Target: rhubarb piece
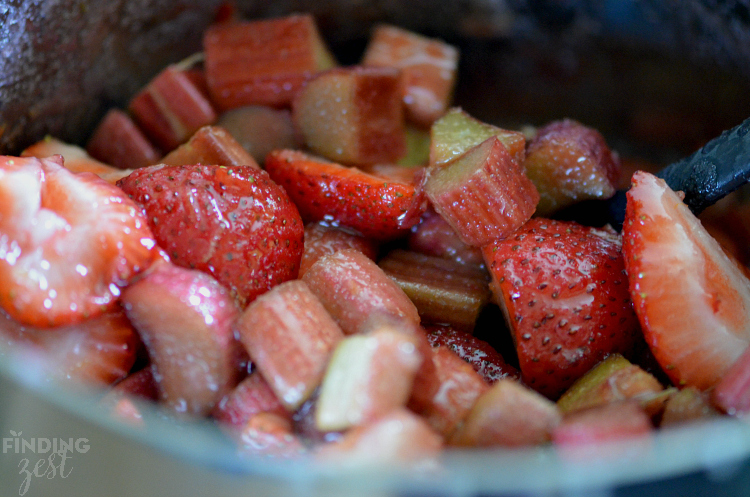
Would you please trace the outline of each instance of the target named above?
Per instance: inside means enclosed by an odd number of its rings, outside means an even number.
[[[425,168],[421,167],[408,167],[397,164],[390,163],[367,164],[360,166],[363,171],[374,176],[386,179],[392,182],[400,184],[405,184],[420,185],[425,176]]]
[[[319,34],[312,15],[291,15],[284,18],[215,24],[206,30],[203,40],[207,83],[213,100],[223,111],[246,105],[267,105],[275,107],[288,106],[303,84],[317,72],[334,67],[336,63]]]
[[[292,415],[294,431],[306,445],[311,446],[326,443],[336,442],[341,439],[343,433],[339,431],[322,431],[318,429],[316,422],[317,401],[318,397],[319,389],[317,389]]]
[[[408,248],[413,251],[439,257],[451,259],[461,263],[484,267],[484,260],[480,248],[467,245],[460,238],[452,227],[438,214],[432,208],[428,208],[417,225],[412,228],[407,240]]]
[[[155,380],[159,388],[160,400],[176,412],[202,416],[208,414],[228,391],[237,384],[238,344],[233,335],[232,325],[239,315],[239,310],[228,291],[210,276],[200,271],[187,269],[163,261],[141,279],[127,287],[122,294],[122,301],[128,317],[136,328],[149,352]]]
[[[40,159],[59,155],[63,157],[63,164],[65,168],[74,173],[89,172],[97,175],[106,181],[113,184],[122,178],[130,174],[132,170],[124,170],[103,163],[93,158],[83,149],[74,145],[68,144],[50,136],[47,136],[42,140],[30,146],[21,153],[22,157],[35,157]]]
[[[339,327],[303,281],[297,280],[280,284],[254,301],[244,312],[236,325],[236,329],[251,358],[282,404],[291,412],[301,405],[321,382],[330,356],[343,335]]]
[[[290,418],[286,410],[261,374],[257,372],[253,372],[239,383],[233,390],[225,395],[212,411],[212,417],[226,427],[238,431],[243,429],[254,415],[265,412],[272,413],[283,417]]]
[[[642,409],[637,401],[624,401],[615,403],[604,404],[593,408],[577,411],[563,418],[562,422],[552,431],[552,441],[559,446],[577,446],[622,440],[638,437],[650,434],[653,428],[649,415]]]
[[[512,158],[507,149],[497,137],[492,136],[452,162],[429,170],[425,191],[434,208],[453,228],[464,243],[474,246],[482,246],[508,236],[530,219],[540,198],[534,186],[526,176],[522,166]]]
[[[493,387],[478,398],[463,423],[450,438],[450,444],[465,446],[501,446],[512,447],[541,444],[549,440],[552,432],[560,422],[562,417],[555,404],[536,392],[521,385],[513,379],[500,379]]]
[[[302,148],[302,140],[297,135],[292,121],[291,112],[287,109],[278,109],[262,106],[243,106],[225,112],[220,115],[217,124],[231,134],[235,139],[259,164],[263,164],[268,153],[274,150]]]
[[[401,83],[400,72],[392,68],[353,67],[345,69],[335,69],[319,74],[303,87],[295,99],[293,105],[293,119],[307,146],[314,152],[335,161],[347,164],[368,164],[382,162],[395,162],[405,155],[406,149],[403,107],[401,101]]]
[[[111,109],[104,117],[93,133],[86,146],[86,151],[94,158],[120,169],[133,169],[155,164],[162,155],[148,140],[140,129],[126,113],[118,109]]]
[[[142,413],[137,401],[156,402],[159,396],[158,387],[154,379],[151,366],[147,366],[121,380],[108,392],[102,397],[100,404],[106,407],[115,418],[139,426],[143,425]]]
[[[676,425],[691,421],[708,418],[708,417],[717,416],[721,413],[712,405],[711,396],[708,392],[703,392],[694,387],[685,387],[669,396],[665,403],[659,426],[664,427]]]
[[[742,355],[731,365],[716,386],[712,392],[712,400],[715,405],[724,412],[731,415],[744,415],[750,411],[750,348],[746,348]]]
[[[330,226],[321,222],[316,222],[305,225],[304,244],[304,250],[300,264],[299,274],[301,278],[313,264],[324,255],[328,255],[344,249],[351,249],[360,251],[369,258],[375,260],[379,248],[372,240],[336,227]]]
[[[560,398],[557,404],[562,413],[566,413],[608,403],[631,399],[640,401],[645,409],[651,413],[658,410],[664,399],[657,401],[657,405],[649,405],[657,393],[663,391],[663,387],[658,380],[638,366],[632,364],[620,354],[612,354],[576,381]]]
[[[423,322],[449,324],[456,328],[469,331],[473,329],[481,309],[489,302],[490,294],[489,285],[489,276],[485,270],[445,259],[398,249],[392,251],[378,263],[385,273],[402,289],[415,305]]]
[[[407,122],[405,129],[405,136],[406,152],[404,156],[398,160],[397,164],[406,167],[427,166],[429,162],[430,147],[431,139],[429,131],[413,125]]]
[[[614,230],[589,228],[576,223],[535,218],[509,238],[484,247],[483,251],[492,279],[491,288],[496,300],[502,307],[512,333],[524,384],[555,400],[577,380],[608,355],[616,352],[629,353],[639,337],[638,321],[632,308],[621,250],[621,239]]]
[[[226,166],[227,167],[248,166],[259,168],[258,164],[234,138],[225,130],[218,126],[204,126],[194,133],[189,140],[171,152],[161,160],[162,164],[175,166],[196,164]]]
[[[490,388],[487,382],[474,370],[472,366],[446,347],[438,347],[433,350],[432,360],[435,368],[439,386],[430,403],[422,406],[415,406],[410,403],[410,408],[425,417],[430,426],[438,432],[445,436],[450,435],[468,414],[478,398]]]
[[[158,243],[167,252],[173,263],[207,272],[228,288],[242,307],[278,283],[296,278],[303,249],[304,227],[296,207],[282,188],[273,182],[265,172],[255,167],[241,166],[231,168],[214,165],[158,166],[138,169],[117,184],[144,209],[150,226]]]
[[[347,337],[339,343],[331,358],[322,383],[316,414],[316,426],[324,431],[342,430],[372,421],[405,404],[411,392],[415,375],[423,359],[417,348],[416,339],[391,328],[383,327],[371,333]]]
[[[633,186],[627,195],[627,208],[623,231],[623,252],[629,280],[630,293],[647,342],[660,365],[676,386],[692,385],[704,391],[716,384],[750,344],[750,282],[736,262],[728,257],[717,242],[705,231],[700,222],[664,181],[648,173],[636,172],[633,177]]]
[[[8,346],[0,348],[0,359],[6,349],[10,354],[21,353],[25,364],[41,367],[40,378],[50,381],[70,382],[71,380],[80,381],[97,386],[107,386],[125,377],[135,363],[138,340],[137,334],[122,311],[109,312],[73,325],[68,325],[51,328],[39,328],[21,324],[0,310],[0,344]]]
[[[297,151],[284,150],[272,152],[266,159],[265,167],[271,178],[285,189],[298,208],[304,220],[310,222],[325,220],[329,223],[353,229],[367,237],[382,240],[401,236],[417,223],[426,206],[421,185],[396,182],[372,175]]]
[[[441,165],[451,161],[493,136],[497,137],[506,148],[513,159],[520,164],[524,162],[526,139],[522,133],[503,129],[480,121],[470,116],[459,108],[452,108],[431,126],[431,144],[429,161],[430,165]]]
[[[398,409],[371,423],[359,426],[350,430],[336,443],[325,445],[316,453],[318,459],[334,464],[337,469],[343,466],[354,467],[371,467],[375,465],[388,465],[423,462],[438,455],[442,447],[442,437],[433,431],[423,419],[404,409]]]
[[[468,363],[477,371],[487,383],[491,385],[504,378],[520,379],[520,373],[512,366],[506,363],[502,356],[488,343],[475,337],[469,333],[454,329],[448,326],[433,325],[426,327],[426,337],[432,347],[446,347]]]
[[[302,455],[307,451],[292,430],[292,424],[288,417],[272,412],[260,412],[252,416],[242,429],[239,437],[241,445],[240,450],[240,455],[264,456],[278,458],[294,458]]]
[[[404,78],[403,101],[406,107],[408,118],[420,125],[427,126],[444,114],[449,104],[456,79],[459,53],[456,48],[440,40],[429,38],[391,25],[381,25],[375,29],[363,57],[363,64],[382,67],[393,67],[401,70]]]
[[[146,87],[133,97],[129,104],[128,109],[137,123],[148,137],[165,152],[169,152],[184,142],[199,129],[216,121],[217,116],[211,104],[185,73],[174,67],[167,67],[152,80]]]
[[[602,135],[597,131],[572,120],[567,119],[560,121],[555,121],[539,129],[537,135],[529,144],[524,165],[528,176],[539,192],[540,200],[537,209],[537,216],[548,216],[556,211],[580,201],[590,199],[605,199],[611,197],[616,191],[621,167],[618,155],[611,151]]]
[[[339,325],[345,334],[349,335],[361,332],[371,315],[378,313],[404,319],[418,325],[420,320],[417,309],[396,283],[392,280],[371,260],[360,252],[349,248],[321,258],[304,274],[303,279]]]

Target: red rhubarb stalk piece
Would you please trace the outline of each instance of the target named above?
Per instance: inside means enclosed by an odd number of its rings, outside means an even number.
[[[323,222],[313,222],[305,225],[304,250],[301,261],[299,274],[301,278],[313,264],[322,256],[331,254],[344,249],[352,249],[360,251],[369,258],[374,260],[377,255],[377,244],[371,240],[337,227],[330,226]]]
[[[150,142],[128,114],[118,109],[110,109],[94,131],[86,145],[86,150],[92,157],[105,163],[121,169],[133,169],[155,164],[162,155]]]
[[[255,160],[246,151],[226,130],[218,126],[204,126],[194,133],[189,140],[163,158],[160,162],[167,165],[190,165],[194,164],[215,165],[230,167],[244,166],[259,167]]]

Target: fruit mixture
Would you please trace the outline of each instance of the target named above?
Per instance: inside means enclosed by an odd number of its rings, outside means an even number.
[[[48,137],[15,157],[0,157],[0,338],[6,355],[22,349],[53,381],[82,381],[107,388],[101,406],[122,420],[141,426],[143,403],[155,403],[179,420],[209,417],[237,442],[242,454],[294,457],[302,455],[349,464],[406,461],[429,457],[450,446],[477,447],[549,444],[563,447],[649,435],[655,428],[722,414],[741,415],[750,409],[750,298],[750,283],[743,265],[717,242],[668,186],[647,171],[633,173],[623,231],[564,220],[557,213],[576,203],[613,196],[627,168],[598,131],[567,118],[524,133],[481,122],[450,103],[460,53],[451,45],[390,25],[376,27],[359,65],[341,67],[333,57],[309,14],[248,22],[226,12],[204,33],[204,52],[163,70],[122,109],[111,109],[83,148]]]

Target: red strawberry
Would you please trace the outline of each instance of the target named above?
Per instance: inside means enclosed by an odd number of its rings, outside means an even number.
[[[158,242],[167,252],[175,264],[205,271],[229,288],[243,306],[275,285],[297,277],[303,246],[304,228],[298,212],[282,188],[271,181],[266,173],[253,167],[227,167],[203,165],[188,166],[154,166],[140,169],[118,182],[119,186],[144,208],[150,225]]]
[[[633,174],[633,185],[628,195],[626,216],[623,229],[625,263],[630,279],[630,290],[645,338],[659,363],[673,382],[678,385],[691,385],[703,390],[715,385],[750,342],[750,283],[735,261],[731,260],[695,217],[663,180],[643,171]]]
[[[552,399],[556,397],[609,353],[630,351],[638,332],[638,322],[633,310],[628,291],[619,235],[610,230],[585,227],[576,223],[534,218],[511,237],[483,248],[484,257],[493,279],[491,285],[496,299],[505,309],[516,346],[523,382]]]
[[[11,354],[22,350],[24,366],[30,369],[37,365],[42,369],[44,378],[68,381],[72,378],[99,385],[108,385],[125,377],[135,362],[138,339],[137,334],[123,313],[118,310],[72,325],[50,328],[37,328],[23,325],[9,317],[6,313],[0,311],[0,345],[7,345]],[[0,348],[0,358],[4,354]]]
[[[475,337],[467,332],[459,331],[447,326],[435,325],[425,325],[428,340],[433,347],[443,346],[448,348],[471,365],[490,385],[505,377],[518,378],[520,373],[512,366],[506,363],[501,355],[488,343]]]
[[[139,208],[118,189],[90,173],[74,174],[64,168],[60,155],[45,159],[9,157],[0,157],[0,298],[0,306],[14,318],[28,325],[50,327],[74,323],[115,308],[121,287],[135,274],[148,267],[157,255],[156,243]]]
[[[299,209],[305,221],[327,220],[354,229],[369,238],[382,239],[394,238],[406,233],[419,219],[426,206],[420,185],[401,183],[373,175],[297,151],[282,150],[272,152],[266,159],[265,166],[271,178],[284,187]]]

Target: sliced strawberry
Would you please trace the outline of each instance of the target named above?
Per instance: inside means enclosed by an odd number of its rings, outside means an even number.
[[[30,325],[51,327],[77,322],[116,308],[120,289],[136,274],[149,266],[157,255],[156,243],[139,208],[118,189],[92,174],[74,174],[63,167],[62,157],[58,156],[47,159],[6,157],[0,157],[0,296],[0,306],[15,319]]]
[[[237,382],[237,377],[240,344],[234,338],[232,326],[239,315],[239,310],[228,291],[210,276],[200,271],[186,269],[165,262],[159,264],[145,276],[125,289],[122,298],[127,315],[138,330],[148,350],[161,400],[177,413],[206,415]]]
[[[429,169],[425,192],[436,211],[447,221],[465,243],[474,246],[482,246],[508,236],[530,219],[539,200],[539,196],[534,186],[526,176],[523,167],[511,156],[503,143],[494,135],[451,162]]]
[[[403,99],[409,119],[424,126],[428,126],[445,112],[450,100],[457,73],[459,53],[456,48],[438,39],[432,39],[391,25],[381,25],[375,29],[362,60],[363,65],[398,68],[402,71],[404,80]]]
[[[266,159],[265,167],[272,179],[285,188],[289,195],[298,207],[305,222],[325,220],[334,224],[351,228],[369,238],[386,239],[398,237],[418,222],[426,206],[420,185],[400,183],[375,176],[297,151],[285,150],[272,152]]]
[[[259,168],[258,164],[234,138],[224,129],[219,126],[204,126],[194,133],[189,140],[165,156],[160,162],[167,165],[189,165],[194,164],[215,165],[231,167],[248,166]]]
[[[597,131],[572,120],[567,119],[560,121],[554,121],[539,129],[536,136],[529,144],[524,165],[527,175],[535,185],[540,195],[540,199],[536,214],[540,216],[548,216],[558,210],[582,200],[610,198],[615,193],[621,168],[618,155],[612,152],[601,134]]]
[[[750,282],[734,261],[729,259],[719,245],[704,229],[695,217],[663,180],[643,171],[633,175],[633,186],[628,193],[626,217],[623,228],[625,264],[630,278],[630,292],[647,341],[659,363],[675,385],[691,385],[703,390],[715,385],[750,343]]]
[[[447,347],[471,365],[484,379],[487,383],[492,384],[503,378],[519,379],[520,374],[514,367],[506,363],[501,355],[488,343],[475,337],[469,333],[446,326],[429,325],[425,327],[427,334],[427,338],[433,347]]]
[[[556,398],[576,380],[610,353],[630,351],[638,334],[638,321],[633,311],[622,258],[620,237],[614,231],[585,227],[575,223],[533,218],[511,238],[483,247],[484,256],[493,279],[492,288],[497,301],[504,309],[516,346],[523,382],[550,398]]]
[[[387,254],[378,264],[390,278],[396,282],[416,306],[423,321],[435,323],[448,324],[454,327],[469,331],[473,330],[480,312],[490,299],[490,293],[488,285],[489,277],[486,270],[447,259],[396,249]]]
[[[27,367],[33,368],[38,366],[43,373],[42,378],[68,381],[72,379],[84,381],[99,386],[108,385],[125,377],[135,362],[138,336],[123,312],[118,310],[72,325],[49,328],[39,328],[23,325],[11,318],[4,312],[0,310],[0,344],[7,345],[9,354],[20,352]]]
[[[405,155],[406,149],[403,106],[401,101],[402,87],[401,73],[397,69],[355,66],[330,70],[319,74],[303,87],[293,102],[293,119],[307,146],[314,152],[332,160],[352,165],[397,161]]]
[[[278,109],[262,106],[242,106],[221,114],[216,124],[227,130],[236,140],[260,165],[265,161],[265,157],[273,150],[302,148],[302,139],[298,137],[291,118],[291,112],[287,109]]]
[[[309,397],[322,380],[330,355],[343,336],[342,331],[323,306],[302,280],[296,280],[280,284],[254,301],[244,312],[236,325],[236,331],[251,358],[282,404],[290,411],[294,411]]]
[[[118,109],[111,109],[100,122],[87,143],[86,150],[94,158],[121,169],[133,169],[155,164],[162,155],[148,140],[132,119],[124,112]]]
[[[140,169],[117,183],[130,197],[143,207],[156,238],[175,264],[205,271],[229,288],[243,306],[276,284],[297,277],[303,246],[304,228],[298,212],[284,191],[270,179],[266,173],[253,167],[187,166],[163,166],[159,165]]]
[[[368,322],[374,314],[382,314],[404,319],[416,324],[420,321],[418,311],[403,290],[378,267],[375,263],[360,252],[350,249],[345,249],[319,259],[305,274],[303,279],[332,316],[338,323],[345,334],[361,333]]]
[[[714,404],[723,411],[732,415],[744,415],[750,412],[750,348],[748,348],[732,365],[722,377],[721,381],[716,386],[712,392],[711,396]]]
[[[377,255],[378,247],[374,241],[336,227],[330,226],[323,222],[308,223],[305,227],[304,250],[300,265],[300,278],[322,256],[334,253],[343,249],[351,249],[358,250],[374,261]]]
[[[289,415],[272,390],[260,373],[254,372],[243,380],[217,404],[212,413],[213,417],[225,426],[238,431],[242,429],[254,415],[264,412],[270,412],[289,419]]]
[[[538,393],[521,385],[516,381],[507,378],[499,381],[489,390],[479,397],[462,424],[450,438],[450,444],[466,446],[503,446],[512,447],[541,444],[549,440],[552,432],[559,424],[562,417],[555,404]]]
[[[421,253],[455,260],[462,263],[480,266],[484,266],[484,262],[480,248],[467,245],[460,238],[452,227],[432,208],[428,208],[417,225],[412,228],[407,241],[409,249]]]

